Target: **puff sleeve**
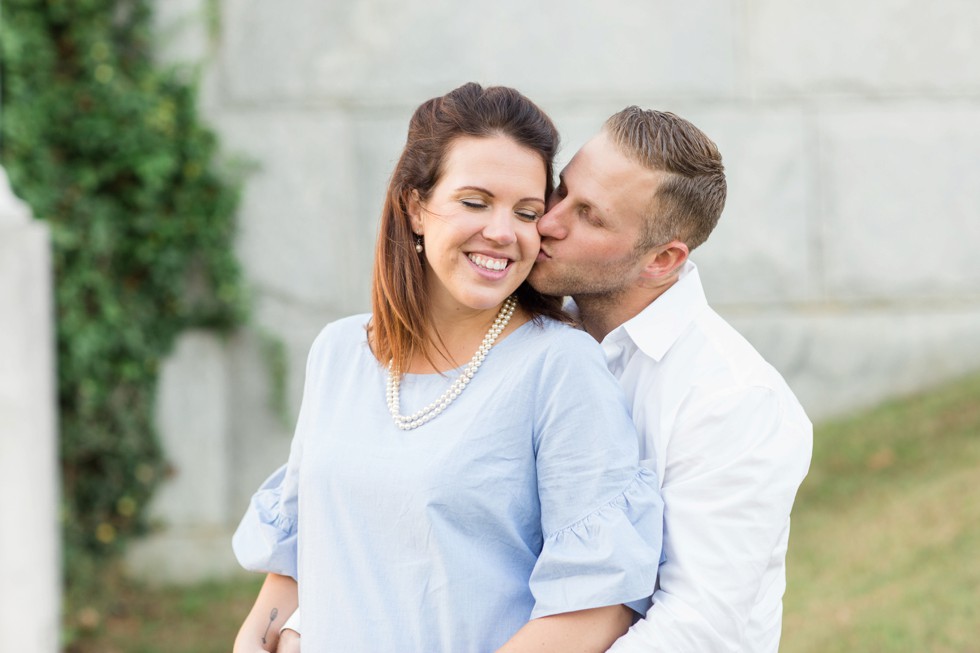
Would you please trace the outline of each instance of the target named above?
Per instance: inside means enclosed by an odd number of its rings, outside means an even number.
[[[571,332],[568,345],[548,356],[540,373],[548,391],[540,394],[536,411],[536,458],[543,538],[542,549],[529,580],[535,603],[531,618],[623,603],[643,613],[654,590],[662,550],[663,508],[656,472],[651,468],[638,468],[638,443],[635,429],[617,381],[608,371],[600,351],[585,333]]]
[[[316,366],[325,330],[313,345],[307,363],[303,397],[287,463],[271,474],[262,484],[252,497],[244,515],[232,539],[232,548],[239,563],[247,570],[285,575],[297,579],[298,550],[297,545],[299,469],[302,458],[303,438],[308,429],[307,423],[311,409],[310,403],[316,398],[315,377],[310,371]]]

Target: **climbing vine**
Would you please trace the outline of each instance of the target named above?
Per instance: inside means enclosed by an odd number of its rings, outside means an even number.
[[[242,322],[246,313],[246,298],[232,244],[238,185],[219,165],[216,137],[202,124],[196,109],[196,90],[184,71],[154,61],[148,0],[3,0],[0,27],[0,140],[2,161],[15,191],[50,228],[55,272],[63,535],[69,585],[119,552],[128,538],[147,529],[146,504],[166,469],[153,421],[159,367],[180,332],[193,326],[227,331]]]

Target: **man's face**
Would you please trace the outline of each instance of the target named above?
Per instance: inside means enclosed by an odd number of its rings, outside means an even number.
[[[616,295],[628,289],[638,278],[645,263],[645,252],[636,249],[642,233],[644,217],[651,209],[651,202],[664,173],[650,170],[627,158],[605,132],[601,132],[580,149],[560,175],[560,183],[549,200],[547,213],[537,222],[541,240],[541,249],[529,278],[533,287],[544,294],[581,297],[589,295]]]

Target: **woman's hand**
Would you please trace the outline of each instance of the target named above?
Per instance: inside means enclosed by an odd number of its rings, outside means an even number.
[[[559,614],[531,620],[500,648],[496,653],[603,653],[621,636],[626,633],[632,622],[632,610],[622,605],[604,607]]]
[[[298,588],[295,580],[289,577],[269,573],[252,609],[240,628],[234,644],[233,653],[270,653],[275,651],[279,640],[279,630],[298,605]]]

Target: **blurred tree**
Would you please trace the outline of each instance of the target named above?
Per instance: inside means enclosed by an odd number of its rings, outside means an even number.
[[[160,66],[152,57],[150,2],[143,0],[3,0],[0,48],[2,160],[17,194],[29,203],[37,217],[50,223],[55,267],[64,539],[69,587],[94,579],[100,564],[119,552],[127,538],[148,528],[144,507],[166,469],[152,420],[159,365],[182,329],[201,326],[228,331],[246,316],[246,298],[232,244],[238,184],[217,170],[215,136],[201,124],[196,111],[196,91],[184,71]]]

